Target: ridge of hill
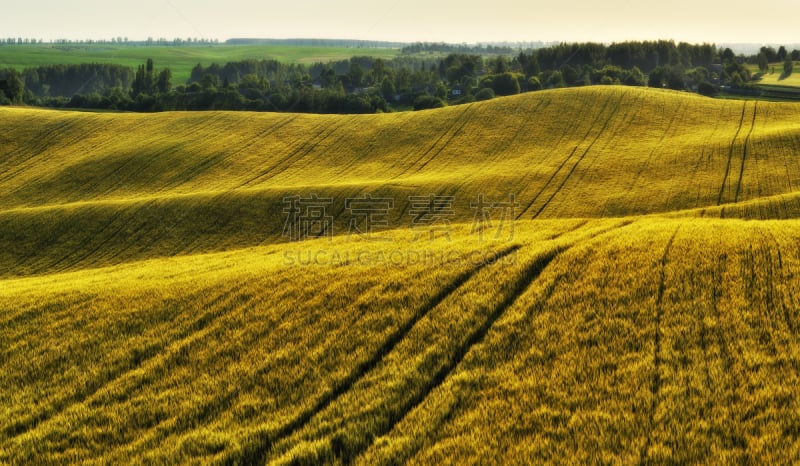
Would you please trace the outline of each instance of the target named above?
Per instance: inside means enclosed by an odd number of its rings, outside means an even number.
[[[411,196],[452,196],[452,222],[471,221],[478,196],[497,202],[515,198],[514,218],[592,218],[655,214],[719,216],[751,218],[797,218],[800,208],[796,194],[800,176],[796,147],[800,146],[800,106],[776,103],[719,101],[678,92],[620,87],[593,87],[548,91],[423,112],[353,116],[234,113],[93,114],[23,109],[0,109],[0,227],[0,276],[22,275],[85,265],[98,266],[151,257],[235,248],[282,241],[285,201],[291,196],[331,198],[328,210],[335,232],[347,232],[352,217],[345,200],[370,196],[394,200],[385,218],[393,229],[411,226]],[[98,252],[83,258],[84,249]]]

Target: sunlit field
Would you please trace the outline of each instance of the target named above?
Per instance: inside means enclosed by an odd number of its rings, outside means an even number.
[[[0,463],[425,464],[586,463],[590,464],[795,463],[800,461],[799,341],[800,317],[800,105],[716,100],[678,92],[608,86],[545,91],[428,111],[360,116],[234,113],[95,114],[11,108],[0,111]]]

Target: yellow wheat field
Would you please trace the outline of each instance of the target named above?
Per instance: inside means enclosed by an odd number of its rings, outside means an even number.
[[[331,116],[230,113],[98,114],[0,108],[0,463],[423,464],[587,463],[591,464],[790,463],[800,462],[800,344],[800,206],[798,202],[800,107],[786,104],[721,101],[659,90],[594,87],[543,92],[424,112],[361,116]],[[287,238],[287,199],[311,197],[327,198],[330,233]],[[393,200],[376,232],[353,234],[358,218],[346,200],[368,197]],[[419,224],[420,196],[450,196],[449,213],[432,224]],[[475,206],[480,199],[515,204],[482,218]]]

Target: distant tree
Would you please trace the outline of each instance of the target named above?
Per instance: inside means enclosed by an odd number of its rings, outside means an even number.
[[[269,91],[270,86],[268,81],[264,78],[259,78],[255,73],[245,74],[238,84],[238,90],[246,99],[254,100],[263,99],[264,95]]]
[[[776,50],[772,47],[771,47],[763,46],[765,47],[761,47],[760,52],[765,54],[766,57],[768,62],[771,63],[778,61],[778,55]]]
[[[738,72],[734,72],[731,76],[731,83],[733,87],[738,89],[744,87],[744,81],[741,76]]]
[[[635,66],[630,70],[622,72],[621,82],[626,85],[631,86],[645,86],[647,82],[645,76],[637,66]]]
[[[560,71],[552,71],[549,75],[546,81],[548,88],[560,88],[566,86],[563,75]]]
[[[578,86],[584,84],[583,82],[582,75],[579,68],[574,67],[569,65],[565,65],[561,67],[561,72],[564,80],[567,85],[572,86]]]
[[[780,46],[777,52],[777,60],[779,61],[783,61],[787,58],[788,53],[787,49],[783,46]]]
[[[381,93],[386,100],[394,100],[394,98],[397,93],[395,86],[393,82],[389,77],[385,77],[381,85]]]
[[[159,73],[156,85],[158,92],[163,93],[168,93],[171,89],[171,85],[172,73],[169,68],[165,68]]]
[[[140,65],[137,69],[134,79],[132,83],[131,93],[131,97],[135,99],[139,95],[145,91],[145,70],[144,65]]]
[[[203,76],[201,81],[201,85],[204,90],[211,90],[220,87],[220,81],[217,75],[208,73]]]
[[[326,64],[320,72],[320,78],[319,76],[320,83],[323,88],[333,88],[337,86],[338,81],[335,70]]]
[[[15,104],[22,103],[25,92],[25,85],[18,73],[12,69],[6,75],[3,79],[0,79],[0,97],[5,98],[10,103]]]
[[[445,103],[440,99],[436,97],[429,95],[425,94],[415,98],[413,106],[414,110],[420,110],[438,108],[444,107]]]
[[[540,79],[537,76],[533,76],[528,79],[527,84],[527,89],[530,91],[537,91],[541,89],[542,89],[542,84]]]
[[[494,68],[493,72],[496,74],[500,74],[505,73],[509,71],[509,66],[508,62],[504,56],[501,55],[496,57],[494,64]]]
[[[727,48],[722,52],[721,56],[722,62],[726,64],[731,63],[735,61],[735,55],[733,51],[729,48]]]
[[[757,59],[758,66],[760,71],[765,73],[768,69],[768,61],[766,53],[762,51],[758,54]]]
[[[372,64],[372,68],[369,74],[371,79],[372,83],[377,84],[382,82],[387,73],[385,61],[381,59],[375,59]]]
[[[363,81],[365,74],[362,67],[357,63],[352,63],[350,69],[349,76],[352,87],[362,87]]]
[[[494,91],[490,88],[483,88],[475,94],[475,100],[480,101],[489,100],[495,97],[495,95]]]
[[[651,71],[648,80],[648,87],[665,87],[676,90],[685,90],[685,73],[682,67],[670,65],[665,65],[667,66],[658,67]]]
[[[791,58],[791,57],[785,59],[784,65],[783,70],[784,68],[784,76],[788,77],[792,74],[793,70],[793,62]]]
[[[527,55],[521,52],[518,59],[523,73],[528,77],[537,76],[541,71],[536,54]]]
[[[519,94],[520,92],[520,86],[516,75],[510,72],[506,72],[499,75],[495,76],[492,82],[492,86],[493,90],[496,95],[505,96]]]
[[[708,82],[705,81],[698,84],[698,92],[702,95],[708,96],[710,97],[715,96],[719,93],[719,89],[715,86]]]
[[[446,86],[441,82],[439,82],[436,87],[434,94],[437,97],[442,100],[446,99],[448,94],[448,90]]]
[[[146,62],[145,75],[145,90],[148,94],[152,94],[155,89],[155,81],[154,64],[152,59],[148,58]]]
[[[796,49],[791,52],[791,56],[792,60],[796,61],[800,61],[800,50],[799,50]]]

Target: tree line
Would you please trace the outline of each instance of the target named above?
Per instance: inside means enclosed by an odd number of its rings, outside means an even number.
[[[284,63],[274,60],[244,60],[222,64],[196,65],[185,83],[174,83],[169,67],[157,69],[151,59],[134,69],[110,64],[52,65],[28,68],[20,72],[13,69],[0,70],[0,103],[73,108],[92,108],[136,111],[203,110],[209,109],[330,113],[366,113],[431,108],[550,88],[606,84],[660,87],[715,95],[722,89],[747,91],[753,77],[747,64],[758,63],[763,55],[770,61],[789,60],[781,71],[791,74],[792,57],[800,55],[798,51],[764,49],[755,56],[736,56],[730,48],[721,50],[710,44],[694,45],[669,41],[629,42],[608,45],[592,43],[560,44],[510,55],[500,54],[451,53],[443,57],[402,55],[390,60],[365,56],[311,65]]]

